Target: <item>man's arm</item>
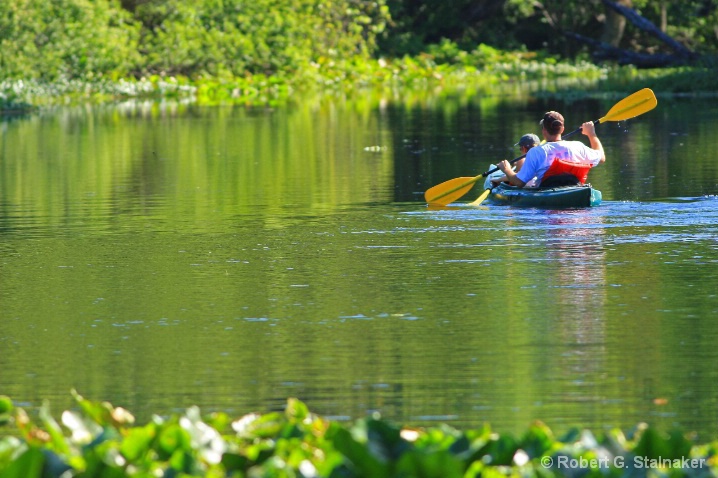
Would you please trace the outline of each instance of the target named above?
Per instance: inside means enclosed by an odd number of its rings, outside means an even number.
[[[594,122],[590,121],[583,124],[581,129],[583,134],[588,137],[592,149],[600,151],[601,157],[599,164],[605,162],[605,153],[601,143],[595,132],[595,127]]]
[[[526,183],[517,177],[515,172],[512,168],[511,164],[507,160],[503,160],[496,166],[505,174],[507,181],[508,179],[509,184],[520,187],[524,187]]]

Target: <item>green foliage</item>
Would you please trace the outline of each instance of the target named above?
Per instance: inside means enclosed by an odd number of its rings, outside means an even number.
[[[367,54],[373,50],[376,35],[382,31],[388,17],[388,11],[382,2],[366,2],[355,0],[328,2],[320,0],[202,0],[190,3],[177,0],[162,0],[139,5],[134,12],[136,18],[143,24],[141,49],[144,53],[141,71],[170,75],[236,77],[251,74],[278,74],[296,71],[319,57],[338,57]]]
[[[571,58],[586,51],[586,47],[578,42],[567,41],[563,33],[569,31],[600,40],[606,23],[606,17],[612,10],[599,0],[592,0],[580,2],[569,0],[489,0],[481,2],[458,0],[453,2],[412,0],[388,0],[393,20],[392,27],[382,41],[382,50],[395,55],[417,55],[445,39],[454,41],[466,49],[472,44],[483,43],[514,49],[546,50]],[[718,49],[718,36],[715,31],[718,20],[718,5],[715,1],[695,0],[682,1],[668,0],[660,2],[648,0],[633,0],[632,5],[647,19],[660,27],[665,14],[667,33],[682,43],[700,53],[715,53]],[[649,53],[668,50],[660,41],[627,22],[620,47]]]
[[[539,5],[527,0],[493,0],[480,5],[470,1],[425,3],[417,0],[341,0],[333,3],[320,0],[199,0],[191,3],[178,0],[124,0],[122,6],[115,0],[0,0],[0,110],[21,110],[55,102],[104,101],[128,98],[172,98],[208,104],[232,103],[263,104],[287,101],[297,92],[330,90],[346,92],[367,87],[425,88],[429,86],[462,87],[513,80],[571,78],[593,81],[606,76],[606,69],[581,61],[568,61],[546,51],[574,54],[578,48],[551,29],[556,28],[595,34],[605,9],[600,2],[545,2]],[[704,2],[668,2],[669,32],[698,49],[716,48],[714,27],[718,9]],[[681,93],[715,88],[715,64],[703,68],[665,74],[647,73],[659,89]],[[636,7],[654,22],[661,13],[655,2],[635,0]],[[411,51],[416,54],[374,59],[380,38],[385,52]],[[632,46],[640,47],[635,31],[625,36]],[[514,52],[494,47],[498,44],[519,46]],[[632,82],[639,74],[619,73]],[[648,42],[642,48],[649,49],[656,45]],[[539,44],[539,50],[526,47]]]
[[[176,0],[152,0],[127,4],[131,11],[123,9],[116,0],[0,0],[0,71],[3,79],[42,80],[112,78],[126,77],[133,73],[138,76],[156,73],[166,76],[181,75],[196,78],[204,76],[239,77],[251,74],[291,74],[319,57],[337,58],[356,55],[365,56],[374,51],[376,36],[384,30],[390,13],[382,1],[346,0],[331,2],[316,0],[201,0],[193,3]]]
[[[439,43],[444,38],[455,42],[465,49],[482,42],[493,44],[501,44],[505,47],[517,47],[518,45],[513,39],[513,33],[504,17],[504,5],[507,0],[485,0],[478,2],[471,0],[457,0],[449,2],[441,0],[387,0],[392,19],[391,27],[380,43],[382,51],[394,56],[416,55],[425,50],[427,46]]]
[[[152,75],[135,80],[103,81],[60,81],[49,83],[34,81],[0,81],[0,109],[16,109],[60,103],[101,102],[133,98],[168,98],[208,105],[225,104],[275,104],[289,101],[299,93],[303,95],[331,93],[343,94],[367,88],[401,88],[410,93],[437,87],[447,91],[496,85],[503,80],[581,79],[581,81],[597,80],[606,74],[606,70],[585,62],[559,62],[556,58],[529,52],[508,52],[482,44],[471,51],[464,51],[452,42],[445,41],[427,54],[391,60],[352,56],[337,58],[321,57],[305,66],[294,75],[270,75],[258,74],[225,78],[205,77],[191,80],[185,76]]]
[[[715,96],[718,91],[718,75],[715,68],[707,67],[687,67],[641,70],[631,67],[627,67],[614,70],[602,86],[607,90],[630,89],[649,87],[657,93],[683,95],[706,95]]]
[[[525,477],[574,476],[578,473],[593,476],[632,476],[636,469],[630,463],[647,463],[656,473],[683,476],[716,473],[718,466],[714,460],[718,443],[695,446],[679,432],[664,434],[643,424],[628,437],[616,429],[597,437],[588,431],[574,430],[558,440],[543,423],[532,424],[521,439],[492,431],[488,426],[463,432],[444,425],[427,429],[402,428],[373,416],[347,425],[331,422],[310,412],[304,403],[290,398],[283,413],[250,414],[234,420],[221,413],[205,416],[194,406],[182,414],[161,418],[156,416],[145,426],[135,426],[132,415],[107,403],[92,402],[73,392],[80,411],[67,411],[62,414],[62,428],[50,415],[46,404],[40,412],[40,425],[34,424],[23,410],[10,408],[20,438],[10,435],[0,438],[0,476],[7,478],[35,476],[53,477],[78,476],[85,477],[177,476],[190,477],[262,476],[369,477],[373,478],[410,477],[445,478],[483,476],[521,476]],[[692,460],[693,469],[678,469],[682,460]],[[573,466],[565,465],[569,459],[580,464]]]
[[[88,0],[0,0],[0,69],[3,79],[39,79],[52,81],[60,79],[115,77],[126,74],[138,59],[137,47],[138,31],[128,14],[113,0],[92,1]]]
[[[633,0],[634,7],[644,16],[660,28],[664,12],[666,21],[666,33],[670,35],[690,48],[698,52],[715,54],[718,50],[718,32],[716,28],[718,24],[718,5],[715,1],[697,0],[668,0],[661,2],[646,0]],[[641,46],[650,48],[653,42],[643,40]],[[638,43],[637,37],[629,37],[629,41],[635,44]],[[661,10],[665,6],[665,12]]]
[[[4,395],[0,395],[0,425],[5,424],[9,419],[14,407],[12,402],[10,398]]]

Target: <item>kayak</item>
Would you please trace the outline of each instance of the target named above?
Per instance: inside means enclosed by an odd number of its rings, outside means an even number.
[[[553,209],[580,208],[599,206],[602,200],[602,195],[600,191],[592,188],[590,184],[542,188],[525,187],[521,188],[502,183],[497,186],[492,186],[491,179],[497,179],[503,175],[502,171],[497,171],[486,178],[484,184],[484,190],[491,189],[488,199],[495,204],[501,204],[522,207],[529,207]]]
[[[549,209],[564,209],[578,207],[593,207],[601,204],[601,191],[592,188],[590,184],[583,184],[579,186],[562,186],[550,188],[521,188],[502,183],[493,188],[488,200],[496,204],[503,204],[521,207],[537,207]],[[491,187],[489,183],[486,187]]]
[[[522,207],[530,207],[554,209],[594,207],[600,205],[602,198],[601,192],[587,184],[575,186],[567,186],[543,188],[520,188],[502,183],[492,189],[488,199],[494,203]]]

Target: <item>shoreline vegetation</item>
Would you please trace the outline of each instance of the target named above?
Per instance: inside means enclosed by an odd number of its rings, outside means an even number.
[[[415,0],[338,0],[328,3],[322,0],[198,0],[190,3],[177,0],[22,0],[0,2],[0,115],[68,104],[171,100],[200,105],[230,104],[268,106],[290,103],[324,95],[349,97],[386,89],[401,94],[546,94],[578,96],[623,93],[647,86],[664,95],[715,95],[718,90],[718,36],[714,27],[718,18],[718,4],[697,0],[669,3],[634,0],[591,2],[563,2],[560,6],[528,0],[487,0],[481,7],[471,0],[433,3]],[[638,68],[624,62],[633,58],[642,66],[660,64],[662,68]]]
[[[202,414],[196,406],[164,418],[156,415],[146,424],[137,424],[129,411],[106,402],[89,401],[73,390],[75,407],[62,413],[59,422],[52,416],[48,402],[42,405],[35,421],[8,397],[0,395],[0,476],[7,478],[132,477],[164,476],[169,477],[355,477],[388,478],[397,476],[439,478],[519,476],[525,477],[574,476],[669,476],[673,477],[714,476],[718,473],[718,441],[700,444],[678,431],[663,432],[642,423],[627,432],[613,428],[599,432],[575,428],[558,438],[544,423],[535,422],[519,437],[494,431],[489,426],[461,431],[446,425],[429,428],[414,428],[398,426],[375,415],[349,423],[339,423],[312,413],[303,402],[290,398],[282,412],[252,413],[235,418],[223,413]]]
[[[662,97],[718,97],[718,76],[715,69],[707,67],[683,67],[643,70],[628,66],[605,67],[582,61],[568,61],[534,53],[501,51],[481,44],[474,52],[460,52],[460,61],[438,62],[435,56],[406,57],[392,61],[357,58],[311,65],[307,71],[293,75],[252,75],[234,78],[202,78],[193,80],[187,77],[154,75],[146,77],[114,80],[8,80],[0,81],[0,114],[24,113],[48,107],[83,104],[108,104],[129,101],[174,101],[202,106],[226,105],[275,106],[292,103],[319,96],[356,96],[369,92],[392,92],[387,96],[418,95],[487,94],[491,95],[538,94],[545,96],[574,98],[602,96],[618,96],[645,87],[650,87]]]

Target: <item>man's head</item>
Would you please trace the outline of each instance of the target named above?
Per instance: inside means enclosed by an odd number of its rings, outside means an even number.
[[[540,140],[538,136],[534,134],[525,134],[520,138],[519,142],[513,146],[518,146],[522,148],[531,149],[531,148],[540,144]]]
[[[549,135],[554,136],[561,134],[564,130],[564,120],[563,116],[559,113],[555,111],[550,111],[545,113],[543,118],[540,122],[542,128],[546,130]]]

